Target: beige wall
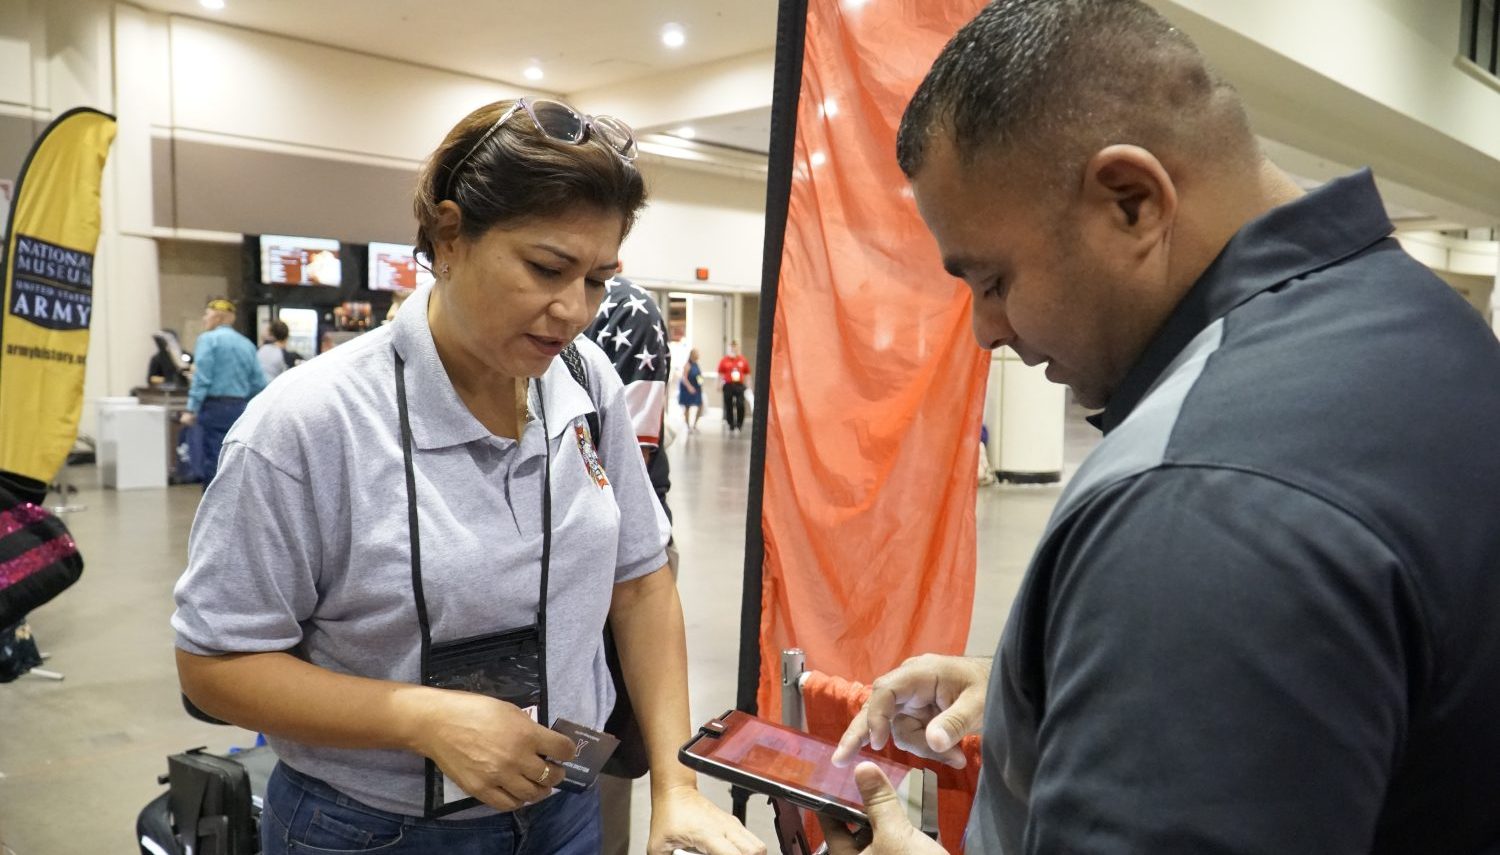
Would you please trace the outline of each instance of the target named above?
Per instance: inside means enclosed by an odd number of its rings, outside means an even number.
[[[724,355],[726,344],[732,337],[726,323],[731,317],[730,298],[722,295],[694,295],[688,296],[687,309],[687,344],[698,349],[704,360],[704,372],[712,374],[719,358]]]
[[[0,0],[0,103],[31,106],[32,100],[31,46],[32,38],[31,4],[25,0]]]
[[[740,314],[738,320],[738,336],[742,351],[752,366],[758,368],[758,340],[760,325],[761,298],[759,294],[747,294],[740,297]]]
[[[163,56],[140,72],[156,81],[160,97],[142,107],[152,115],[153,216],[157,227],[192,232],[305,234],[354,242],[410,242],[414,235],[410,196],[421,161],[457,119],[481,104],[522,93],[508,85],[193,19],[152,13],[140,41],[167,47]]]
[[[330,156],[239,147],[222,140],[173,139],[158,137],[153,142],[153,163],[167,166],[155,174],[154,189],[156,225],[176,229],[248,234],[291,234],[331,238],[358,243],[373,241],[412,243],[416,234],[411,199],[416,180],[416,168],[359,163]]]
[[[16,178],[35,137],[36,128],[32,119],[28,116],[0,114],[0,178],[11,180]]]
[[[243,297],[241,265],[241,247],[237,245],[169,240],[162,240],[158,242],[160,273],[160,327],[177,330],[184,349],[191,350],[201,329],[201,320],[206,302],[216,296],[226,296],[238,301]]]
[[[430,152],[446,130],[476,106],[526,93],[511,85],[183,17],[158,17],[170,31],[171,125],[179,130],[215,135],[249,144],[275,143],[340,154],[394,159],[413,167]]]
[[[709,267],[712,283],[759,288],[763,248],[765,180],[753,181],[665,166],[659,163],[642,163],[642,169],[650,194],[649,204],[621,251],[629,275],[692,283],[696,267]]]

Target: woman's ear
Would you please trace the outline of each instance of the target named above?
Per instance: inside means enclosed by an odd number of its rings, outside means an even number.
[[[445,200],[437,206],[437,216],[434,224],[433,245],[435,254],[434,265],[439,268],[454,257],[462,230],[463,217],[461,209],[451,200]]]

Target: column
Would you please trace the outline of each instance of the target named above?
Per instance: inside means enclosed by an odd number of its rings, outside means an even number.
[[[1015,483],[1038,484],[1059,482],[1063,468],[1066,388],[1047,380],[1042,367],[1028,367],[1009,347],[993,350],[984,420],[989,430],[988,454],[991,467],[999,479]]]

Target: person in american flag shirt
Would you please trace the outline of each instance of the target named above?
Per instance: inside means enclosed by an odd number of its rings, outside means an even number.
[[[670,520],[671,514],[665,498],[670,485],[668,460],[661,448],[667,399],[667,382],[671,372],[665,325],[660,309],[650,294],[621,275],[609,280],[607,293],[595,319],[584,334],[596,343],[610,358],[625,387],[626,400],[653,486]]]
[[[665,325],[660,309],[649,293],[618,274],[609,281],[607,293],[596,317],[584,334],[606,352],[625,386],[626,402],[653,487],[670,521],[671,513],[665,497],[670,487],[668,458],[662,446],[670,362]],[[601,855],[625,855],[629,852],[632,780],[607,773],[599,777],[604,848]],[[667,548],[670,567],[675,579],[678,553],[670,541]]]

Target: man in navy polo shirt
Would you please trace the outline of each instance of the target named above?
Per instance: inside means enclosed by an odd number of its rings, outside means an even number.
[[[1306,193],[1261,156],[1237,94],[1211,71],[1189,38],[1137,0],[996,0],[950,42],[912,99],[899,130],[898,156],[949,271],[972,287],[974,333],[984,348],[1008,346],[1101,413],[1104,438],[1064,490],[1021,586],[994,661],[924,656],[877,680],[869,704],[845,734],[841,762],[861,743],[898,745],[959,764],[958,739],[981,731],[984,761],[966,851],[990,853],[1500,853],[1500,527],[1492,519],[1500,477],[1500,341],[1458,295],[1399,248],[1368,170]],[[866,763],[856,772],[877,829],[867,853],[939,851],[909,826],[878,770]],[[856,851],[849,836],[831,828],[833,853]]]

